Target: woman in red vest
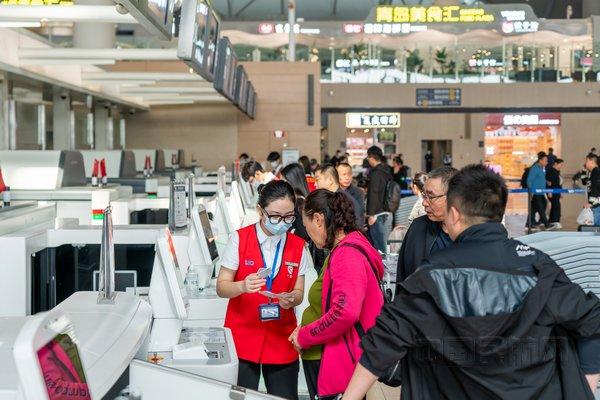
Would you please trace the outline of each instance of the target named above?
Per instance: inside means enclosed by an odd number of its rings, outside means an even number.
[[[298,380],[299,366],[298,353],[287,339],[297,326],[294,308],[302,302],[304,289],[304,276],[312,261],[306,249],[304,240],[288,231],[295,220],[295,194],[289,183],[282,181],[272,181],[263,186],[259,196],[258,207],[261,218],[257,224],[245,227],[232,234],[223,255],[217,285],[218,296],[230,298],[224,326],[231,328],[239,361],[238,385],[257,391],[262,371],[268,393],[285,398],[294,400],[298,398]]]

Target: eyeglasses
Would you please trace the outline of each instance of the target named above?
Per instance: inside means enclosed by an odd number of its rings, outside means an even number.
[[[422,196],[423,200],[426,201],[431,202],[439,198],[445,197],[447,195],[445,194],[434,196],[428,195],[427,193],[423,193]]]
[[[274,224],[278,224],[282,221],[283,221],[287,224],[291,224],[296,220],[296,216],[294,215],[287,215],[283,216],[279,215],[269,215],[267,211],[263,209],[262,211],[268,219],[270,223]]]

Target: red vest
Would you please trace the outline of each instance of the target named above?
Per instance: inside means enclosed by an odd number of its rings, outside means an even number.
[[[258,293],[244,294],[229,300],[225,321],[225,326],[231,329],[239,359],[256,363],[269,364],[288,364],[298,359],[298,354],[288,339],[298,324],[293,309],[286,310],[281,309],[281,319],[274,321],[261,322],[259,315],[259,306],[268,302],[268,298]],[[282,255],[281,266],[273,282],[272,293],[290,292],[294,289],[298,275],[300,263],[304,248],[304,240],[292,233],[288,233]],[[239,237],[239,265],[234,281],[242,281],[249,275],[256,272],[263,267],[263,262],[255,224],[237,230]]]

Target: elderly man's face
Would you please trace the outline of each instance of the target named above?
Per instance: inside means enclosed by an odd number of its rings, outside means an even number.
[[[430,178],[425,182],[423,196],[423,205],[429,219],[435,222],[441,222],[445,220],[447,211],[447,206],[446,189],[444,186],[441,178]]]

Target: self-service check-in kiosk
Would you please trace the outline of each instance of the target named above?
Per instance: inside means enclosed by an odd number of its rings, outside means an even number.
[[[153,312],[154,320],[149,342],[147,360],[168,367],[234,384],[237,380],[238,361],[232,336],[230,330],[219,325],[211,327],[206,325],[205,321],[191,319],[190,310],[196,307],[210,307],[213,302],[209,300],[190,297],[185,285],[186,272],[178,260],[174,242],[169,230],[165,228],[157,238],[156,252],[157,256],[150,287],[149,299]]]
[[[26,201],[52,202],[56,205],[57,218],[77,218],[81,224],[90,224],[94,222],[94,208],[105,208],[110,202],[120,199],[129,199],[132,195],[132,188],[125,186],[111,185],[100,188],[92,187],[86,184],[84,160],[81,153],[77,151],[46,151],[13,150],[9,151],[0,151],[0,157],[4,179],[7,185],[11,187],[11,195],[14,205]],[[118,220],[114,221],[119,224],[125,222]],[[98,206],[94,203],[103,203]]]
[[[117,297],[115,306],[111,310],[99,309],[94,305],[84,313],[58,308],[47,313],[26,317],[0,318],[0,323],[3,328],[0,333],[0,399],[5,400],[51,400],[73,398],[84,400],[116,398],[124,384],[128,394],[144,400],[155,400],[193,398],[204,398],[214,400],[276,400],[280,398],[237,387],[228,383],[152,362],[133,358],[136,351],[140,352],[150,326],[151,312],[147,304],[124,294]],[[65,389],[74,397],[60,397]],[[90,300],[96,300],[97,293],[89,293]]]

